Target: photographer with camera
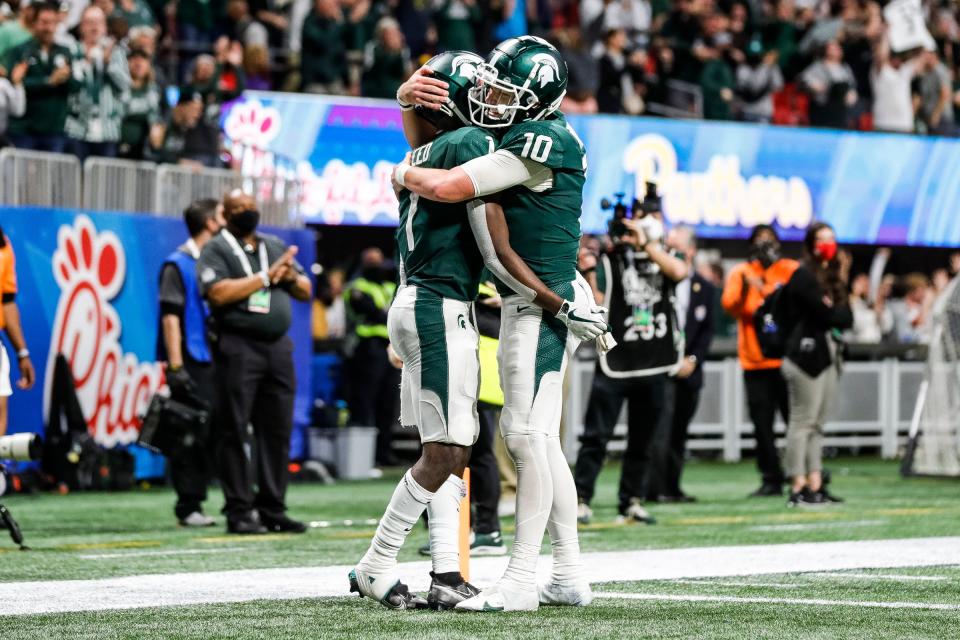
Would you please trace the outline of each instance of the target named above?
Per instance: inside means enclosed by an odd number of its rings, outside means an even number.
[[[749,240],[751,247],[750,260],[732,269],[723,290],[721,301],[725,311],[737,320],[738,354],[743,372],[749,415],[754,427],[756,446],[757,465],[762,477],[762,484],[751,497],[779,496],[783,493],[784,474],[775,444],[774,423],[778,408],[785,422],[789,422],[789,411],[787,385],[781,373],[782,360],[765,357],[761,348],[754,323],[754,316],[766,297],[788,282],[798,266],[797,261],[782,258],[779,238],[773,226],[762,224],[753,228]]]
[[[191,238],[165,260],[160,273],[160,298],[161,332],[158,344],[158,358],[166,362],[166,379],[172,399],[187,406],[209,411],[217,392],[207,334],[208,308],[202,297],[196,275],[196,264],[203,246],[220,231],[224,224],[222,208],[215,199],[201,199],[194,202],[184,210],[184,220]],[[173,449],[164,452],[168,457],[172,482],[177,495],[175,513],[180,525],[190,527],[214,526],[215,520],[203,513],[202,502],[207,498],[207,486],[213,475],[213,469],[209,433],[200,433],[200,425],[192,425],[191,433],[180,434]]]
[[[597,293],[597,302],[609,308],[608,323],[619,348],[601,356],[596,368],[584,421],[584,432],[574,474],[580,506],[578,516],[581,523],[589,522],[592,512],[589,505],[623,401],[628,400],[628,432],[619,490],[619,512],[622,520],[653,524],[655,520],[643,507],[651,442],[664,411],[667,374],[679,368],[683,358],[683,340],[676,313],[676,285],[688,275],[688,263],[665,248],[660,198],[654,184],[648,183],[643,203],[635,200],[629,210],[619,193],[609,228],[613,247],[601,257],[599,266],[583,274]],[[611,208],[605,200],[602,208]]]

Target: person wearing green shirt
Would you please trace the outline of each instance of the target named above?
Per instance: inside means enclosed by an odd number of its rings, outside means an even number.
[[[59,6],[45,3],[34,6],[35,16],[32,38],[8,51],[3,66],[9,70],[22,61],[29,63],[23,83],[26,92],[28,107],[23,116],[11,118],[8,129],[8,137],[17,148],[55,152],[63,152],[66,144],[64,126],[67,115],[67,98],[77,85],[71,73],[71,63],[72,55],[69,49],[55,43],[54,38],[60,19]]]
[[[152,64],[149,55],[142,50],[134,49],[128,56],[128,60],[131,83],[122,100],[125,106],[121,129],[119,156],[129,159],[140,160],[144,158],[147,143],[150,133],[162,123],[161,103],[162,96],[153,76]]]
[[[346,53],[347,49],[348,29],[336,0],[315,0],[314,7],[303,23],[301,59],[301,90],[310,93],[340,94],[344,92],[344,85],[347,75]]]
[[[364,52],[364,67],[361,85],[362,95],[366,97],[383,98],[391,98],[395,96],[398,87],[410,75],[411,69],[410,56],[397,21],[392,18],[382,18],[376,29],[376,40],[368,44]]]
[[[0,59],[1,61],[9,50],[31,39],[32,35],[30,28],[34,14],[33,6],[28,5],[24,7],[19,7],[19,0],[7,0],[6,4],[11,7],[13,14],[0,25]]]

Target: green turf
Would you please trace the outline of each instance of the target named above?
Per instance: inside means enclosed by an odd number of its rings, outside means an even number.
[[[61,614],[2,619],[7,632],[24,640],[62,637],[99,639],[155,637],[174,638],[307,638],[339,640],[366,639],[426,640],[509,639],[531,637],[543,640],[562,638],[621,640],[625,638],[766,638],[839,640],[844,639],[913,638],[954,640],[960,627],[960,611],[873,609],[850,606],[608,600],[601,597],[585,609],[543,608],[536,613],[476,614],[388,611],[364,599],[338,598],[318,600],[260,601],[246,603],[77,614]],[[813,597],[855,601],[867,595],[871,600],[903,601],[903,589],[890,587],[886,596],[850,585],[840,587],[823,584],[827,579],[813,579]],[[609,585],[605,591],[644,593],[732,593],[660,582]],[[941,584],[939,596],[932,601],[959,602],[955,570],[953,581]],[[754,589],[740,593],[745,596],[801,597],[775,590]],[[804,581],[802,576],[762,576],[761,581]]]
[[[745,497],[758,480],[750,464],[727,465],[716,463],[689,464],[684,488],[701,499],[696,504],[652,506],[659,523],[653,526],[617,526],[615,505],[618,468],[609,466],[601,476],[596,499],[594,523],[580,531],[584,551],[956,535],[960,535],[960,483],[948,480],[899,478],[895,463],[865,459],[834,460],[834,491],[849,500],[846,504],[816,512],[788,510],[781,499],[749,499]],[[95,578],[136,574],[225,569],[350,564],[361,555],[374,530],[372,526],[336,527],[312,530],[305,535],[227,536],[221,526],[200,531],[177,528],[172,514],[173,494],[166,489],[120,493],[80,493],[69,495],[6,496],[3,500],[19,521],[32,551],[23,554],[0,537],[0,581]],[[291,516],[310,520],[374,519],[382,513],[397,477],[382,480],[332,485],[292,485],[288,496]],[[401,560],[416,560],[416,548],[427,541],[424,529],[416,529],[401,554]],[[192,554],[122,557],[125,553],[164,552],[188,549]],[[214,488],[207,510],[216,513],[223,500]],[[509,542],[513,520],[503,521]]]
[[[547,638],[960,638],[960,610],[883,609],[768,603],[599,599],[587,609],[543,609],[535,614],[477,615],[387,611],[369,601],[350,597],[315,600],[272,601],[134,610],[8,617],[0,620],[9,638],[283,638],[380,639]],[[595,522],[581,531],[584,551],[960,535],[960,482],[929,479],[901,480],[894,463],[868,459],[832,460],[835,492],[849,500],[846,504],[818,511],[787,510],[782,499],[746,499],[758,480],[752,465],[689,464],[684,488],[701,499],[697,504],[651,507],[660,522],[654,526],[618,526],[614,523],[617,468],[613,465],[603,472],[594,504]],[[318,528],[302,536],[230,537],[220,527],[201,531],[178,529],[173,523],[171,491],[156,489],[118,494],[10,496],[3,499],[19,520],[33,551],[20,553],[7,542],[0,542],[0,581],[79,579],[147,573],[352,563],[362,553],[372,533],[372,526]],[[741,598],[812,599],[960,604],[960,567],[925,568],[848,572],[838,575],[800,574],[697,580],[597,584],[597,592],[624,592],[676,597],[699,595]],[[397,476],[376,482],[291,486],[289,500],[292,516],[310,520],[365,519],[379,516],[396,480]],[[400,560],[416,559],[415,548],[427,540],[423,530],[414,532]],[[902,581],[854,576],[848,574],[933,576],[929,581]],[[122,557],[147,552],[175,552],[183,550],[200,554]],[[207,510],[215,513],[222,502],[215,489]],[[507,533],[514,523],[504,520]]]

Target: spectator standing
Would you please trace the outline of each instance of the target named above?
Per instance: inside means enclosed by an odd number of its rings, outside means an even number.
[[[220,38],[216,44],[216,57],[205,55],[198,56],[193,63],[188,83],[183,90],[199,95],[203,104],[203,113],[197,126],[187,131],[186,138],[186,148],[189,159],[208,167],[220,166],[220,142],[221,138],[220,115],[223,103],[233,99],[240,95],[245,87],[245,77],[242,67],[242,48],[238,42],[231,43],[225,38]]]
[[[603,41],[604,49],[599,61],[599,81],[597,89],[597,105],[600,113],[622,113],[624,108],[624,95],[629,84],[629,80],[626,66],[626,53],[625,49],[627,41],[626,32],[622,29],[613,29],[605,34]]]
[[[876,344],[880,343],[885,332],[882,322],[882,316],[870,299],[870,282],[868,274],[859,274],[852,280],[849,301],[853,318],[853,325],[847,336],[851,342],[862,344]]]
[[[477,51],[476,31],[481,20],[481,10],[477,0],[440,0],[434,15],[434,19],[438,36],[438,44],[441,50],[458,50]]]
[[[557,29],[556,36],[559,50],[568,67],[568,89],[560,108],[565,113],[597,113],[599,109],[596,98],[599,82],[599,66],[598,61],[585,46],[580,28]]]
[[[2,309],[0,313],[0,331],[4,331],[15,351],[20,377],[16,386],[22,390],[29,390],[35,382],[35,372],[21,326],[19,309],[16,302],[17,281],[13,248],[9,239],[0,227],[0,293]],[[0,436],[5,435],[7,430],[8,398],[13,394],[10,380],[11,360],[2,341],[0,341]]]
[[[270,71],[270,63],[268,51],[266,47],[257,45],[244,47],[243,58],[243,67],[246,80],[246,88],[252,90],[268,91],[272,89],[272,79]]]
[[[10,118],[7,135],[16,147],[41,151],[64,152],[66,144],[64,126],[67,115],[67,100],[74,85],[71,69],[71,53],[69,49],[53,42],[60,18],[59,8],[52,4],[39,4],[34,7],[35,16],[32,39],[8,50],[4,67],[10,69],[20,62],[25,61],[29,64],[24,80],[28,109],[21,117]]]
[[[22,117],[26,109],[26,94],[23,83],[29,64],[25,61],[17,63],[11,70],[9,78],[0,75],[0,147],[4,147],[10,144],[6,136],[8,122],[10,117]]]
[[[801,75],[801,82],[811,96],[810,111],[810,125],[815,126],[841,129],[848,128],[850,119],[850,109],[857,101],[857,93],[855,87],[855,79],[849,66],[843,62],[843,51],[836,39],[825,43],[821,58],[805,69]]]
[[[301,67],[301,90],[308,93],[339,94],[345,93],[347,74],[347,30],[342,13],[335,0],[315,0],[314,8],[304,21],[302,34]]]
[[[364,53],[364,64],[361,89],[362,96],[387,99],[395,97],[399,86],[408,78],[412,70],[409,51],[405,46],[403,34],[396,20],[388,17],[380,20],[376,26],[375,40],[367,44]]]
[[[736,92],[740,102],[740,118],[746,122],[769,123],[773,116],[773,94],[783,88],[784,84],[782,74],[777,63],[777,51],[764,52],[760,40],[752,40],[747,47],[744,61],[737,66],[736,75]]]
[[[196,266],[202,292],[210,306],[217,337],[213,356],[219,382],[217,462],[224,494],[228,533],[262,533],[268,531],[304,533],[307,526],[286,516],[285,494],[289,478],[288,464],[296,384],[293,360],[293,345],[288,333],[292,316],[291,299],[310,303],[312,285],[295,258],[297,250],[276,237],[256,232],[260,217],[253,197],[236,190],[224,198],[225,228],[205,245]],[[252,425],[255,459],[252,465],[246,454],[248,428]]]
[[[165,375],[172,399],[194,406],[200,401],[208,403],[217,397],[217,387],[208,340],[208,308],[201,295],[196,266],[201,250],[224,226],[220,203],[211,199],[194,201],[183,213],[190,238],[166,259],[160,271],[159,300],[161,322],[157,358],[166,364]],[[216,427],[210,427],[207,433],[195,434],[195,442],[169,455],[171,477],[177,500],[174,510],[176,518],[182,526],[197,527],[214,526],[214,520],[203,512],[202,503],[207,499],[207,485],[213,477],[212,454]],[[208,423],[215,426],[215,417]]]
[[[500,3],[491,3],[491,8],[496,8],[496,4],[499,4],[500,14],[500,20],[493,29],[493,37],[498,41],[529,34],[528,16],[535,11],[535,0],[500,0]]]
[[[757,465],[762,477],[762,486],[751,495],[755,497],[782,496],[784,477],[775,442],[774,423],[778,408],[786,423],[789,419],[787,388],[781,372],[782,360],[766,358],[761,351],[754,326],[754,315],[766,297],[778,287],[786,284],[798,266],[797,261],[781,258],[779,238],[771,225],[757,225],[750,234],[751,260],[735,267],[730,272],[721,297],[722,307],[737,321],[738,355],[743,370],[749,417],[753,423],[756,446]]]
[[[121,128],[119,155],[124,158],[136,160],[144,159],[151,131],[162,126],[162,113],[161,104],[163,98],[153,76],[153,67],[149,56],[145,51],[134,49],[128,56],[129,73],[131,80],[130,86],[123,98],[124,112]]]
[[[914,60],[904,60],[901,55],[891,55],[886,35],[874,45],[874,58],[870,76],[873,92],[872,114],[874,129],[881,131],[911,133],[914,129],[914,110],[912,100],[911,85],[918,68],[918,62]]]
[[[898,342],[908,344],[929,343],[931,327],[931,318],[930,313],[934,298],[929,279],[923,273],[909,273],[903,279],[904,294],[902,298],[890,301],[889,306],[893,319],[893,329]]]
[[[952,136],[956,134],[954,119],[952,81],[950,72],[940,60],[935,50],[922,52],[919,73],[916,79],[916,94],[915,101],[918,125],[924,133],[935,135]]]
[[[229,0],[227,7],[227,19],[229,28],[228,32],[233,40],[239,41],[245,49],[254,46],[269,47],[269,35],[266,27],[252,17],[247,0]]]
[[[118,17],[123,18],[130,29],[143,26],[154,27],[157,25],[157,21],[153,13],[144,0],[117,0],[116,7],[110,17]]]
[[[32,38],[32,26],[34,14],[34,7],[29,2],[24,5],[20,0],[7,0],[6,4],[11,8],[11,14],[0,26],[0,60],[4,60],[7,52],[11,49],[28,41]]]
[[[847,291],[837,255],[837,243],[833,229],[827,223],[817,222],[807,230],[804,241],[804,260],[800,267],[796,269],[785,288],[781,299],[794,323],[787,333],[783,371],[789,389],[790,417],[787,435],[786,462],[792,485],[788,506],[842,502],[839,498],[828,493],[823,485],[822,472],[823,429],[830,404],[836,392],[842,357],[842,346],[839,341],[839,331],[852,327],[853,318],[847,299]]]
[[[214,3],[209,0],[178,0],[175,4],[176,30],[176,39],[187,52],[192,53],[200,52],[208,49],[213,40],[215,22]]]
[[[652,10],[650,0],[585,0],[581,4],[580,10],[583,29],[594,42],[600,34],[608,33],[611,29],[623,29],[631,48],[645,46],[649,41],[652,18]]]
[[[65,125],[65,131],[70,139],[74,154],[83,162],[89,156],[116,157],[123,118],[123,95],[130,89],[130,78],[127,60],[123,51],[106,33],[106,19],[100,7],[90,6],[83,12],[79,28],[80,36],[72,66],[74,86],[69,99],[69,110]]]
[[[205,154],[205,150],[188,147],[188,135],[198,127],[203,111],[203,103],[200,95],[190,91],[182,91],[177,104],[170,112],[165,124],[151,129],[149,135],[150,155],[160,163],[203,165],[197,158],[198,154],[202,158]]]
[[[731,120],[735,83],[735,79],[728,58],[734,52],[731,48],[732,37],[729,31],[729,20],[721,12],[715,12],[704,19],[704,34],[695,41],[692,50],[694,56],[701,66],[699,82],[703,97],[703,115],[704,119]]]

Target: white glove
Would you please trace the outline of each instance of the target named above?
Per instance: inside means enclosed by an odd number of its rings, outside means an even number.
[[[584,294],[579,301],[575,295],[573,301],[564,300],[559,311],[556,316],[570,331],[578,340],[583,341],[596,339],[609,331],[605,316],[607,309],[596,304],[592,291],[585,279],[578,274],[575,285],[581,289]]]

